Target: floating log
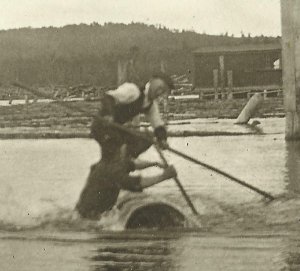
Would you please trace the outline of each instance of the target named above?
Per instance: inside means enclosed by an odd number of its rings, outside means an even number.
[[[154,197],[144,193],[131,193],[127,192],[125,196],[119,198],[117,205],[117,208],[119,212],[118,219],[118,227],[122,229],[151,228],[157,228],[161,229],[166,228],[199,227],[200,225],[199,221],[195,221],[195,218],[189,217],[187,216],[186,211],[182,210],[182,208],[173,202],[164,198]]]
[[[237,119],[236,124],[247,124],[251,117],[255,114],[259,107],[262,103],[263,102],[263,98],[261,94],[257,93],[250,98],[250,99],[240,114]]]

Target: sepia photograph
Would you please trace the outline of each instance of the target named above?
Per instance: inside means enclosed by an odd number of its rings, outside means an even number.
[[[0,271],[11,271],[295,271],[300,270],[300,0],[109,0],[1,0],[0,11]]]

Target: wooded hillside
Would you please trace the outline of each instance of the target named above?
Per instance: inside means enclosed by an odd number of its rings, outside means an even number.
[[[140,51],[138,67],[141,76],[145,81],[153,71],[159,69],[160,60],[166,61],[168,72],[172,74],[181,74],[188,73],[192,68],[191,51],[202,46],[248,43],[265,43],[272,42],[276,38],[260,37],[248,37],[236,38],[226,35],[214,36],[187,31],[180,32],[161,27],[150,26],[139,23],[133,23],[128,25],[108,23],[104,25],[94,23],[90,25],[70,25],[59,28],[50,27],[35,29],[28,28],[0,31],[0,82],[3,86],[16,79],[30,85],[62,85],[91,84],[104,86],[116,84],[117,62],[119,58],[126,58],[130,47],[138,46]]]

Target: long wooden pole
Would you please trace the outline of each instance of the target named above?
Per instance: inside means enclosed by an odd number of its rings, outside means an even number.
[[[167,147],[167,150],[192,162],[207,168],[218,173],[219,174],[224,176],[229,179],[238,183],[258,193],[271,200],[276,199],[272,195],[253,186],[227,173],[219,169],[207,164],[200,161],[185,154],[170,147]],[[131,135],[140,137],[149,142],[155,144],[154,140],[148,136],[141,132],[132,130],[125,127],[119,124],[115,123],[111,123],[97,116],[93,116],[88,112],[72,104],[61,101],[57,101],[60,105],[74,111],[83,113],[91,117],[95,117],[97,119],[106,123],[112,127]],[[51,96],[46,94],[39,91],[23,85],[16,82],[11,84],[27,90],[28,91],[45,98],[52,98]]]
[[[179,177],[175,177],[173,178],[180,190],[187,203],[192,211],[195,215],[199,215],[199,214],[193,204],[190,198],[186,192],[179,179],[177,178]],[[165,157],[162,152],[156,144],[154,145],[159,155],[165,166],[168,166],[168,163]]]
[[[274,200],[275,198],[273,196],[266,192],[259,189],[225,172],[217,168],[202,162],[185,154],[170,147],[166,148],[171,152],[175,154],[184,158],[185,159],[209,169],[216,172],[217,173],[224,176],[229,179],[242,185],[258,193],[271,200]]]

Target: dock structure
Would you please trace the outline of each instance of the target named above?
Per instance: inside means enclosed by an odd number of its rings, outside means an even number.
[[[284,101],[286,116],[286,129],[285,136],[287,140],[300,140],[300,66],[300,0],[281,0],[281,10],[282,32],[282,45],[283,67],[283,79]]]

